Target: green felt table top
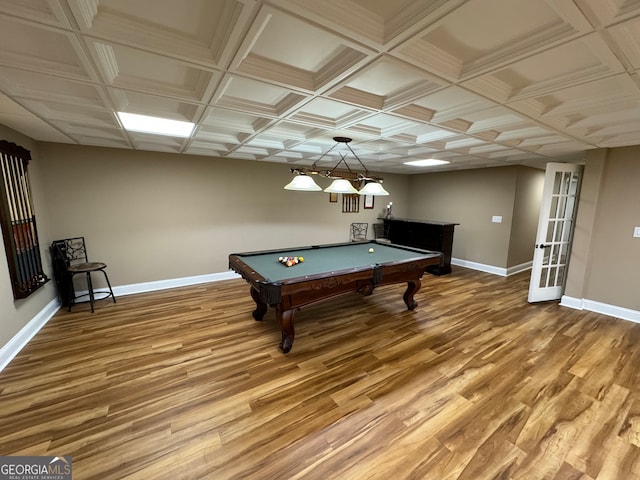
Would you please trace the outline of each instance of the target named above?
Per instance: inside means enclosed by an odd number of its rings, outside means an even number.
[[[355,243],[351,244],[314,248],[283,250],[273,252],[239,255],[243,262],[270,282],[276,282],[297,277],[316,275],[337,271],[370,267],[391,262],[403,261],[426,256],[423,253],[397,246],[372,243]],[[303,257],[304,261],[288,268],[277,260],[279,256],[296,257]],[[369,253],[370,248],[374,249],[374,253]]]

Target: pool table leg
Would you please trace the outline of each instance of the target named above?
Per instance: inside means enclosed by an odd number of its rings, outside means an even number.
[[[262,301],[259,297],[259,293],[255,288],[250,288],[250,293],[252,298],[256,304],[256,309],[252,313],[253,318],[258,321],[262,321],[268,309],[268,305]]]
[[[287,310],[283,311],[278,305],[276,308],[276,313],[277,319],[281,327],[282,335],[281,342],[279,346],[283,353],[287,353],[291,350],[295,335],[293,318],[294,316],[294,310]]]
[[[418,303],[414,299],[414,294],[418,292],[421,287],[421,283],[420,279],[415,279],[417,280],[409,281],[407,285],[407,289],[403,295],[403,299],[409,310],[413,310],[417,307]]]

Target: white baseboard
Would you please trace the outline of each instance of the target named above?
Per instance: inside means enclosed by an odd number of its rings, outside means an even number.
[[[60,301],[56,298],[51,301],[34,317],[13,337],[0,349],[0,373],[50,319],[60,309]]]
[[[453,258],[452,257],[451,264],[489,273],[501,276],[509,276],[532,268],[532,261],[507,268],[499,267]]]
[[[564,295],[563,295],[561,299],[560,305],[580,310],[586,310],[637,323],[640,323],[640,311],[629,309],[626,308],[586,299],[581,299]]]
[[[241,277],[233,271],[225,272],[187,277],[149,282],[139,283],[113,287],[114,293],[116,297],[125,295],[149,292],[180,287],[239,278]]]
[[[459,266],[485,272],[501,276],[506,276],[507,273],[505,268],[497,267],[493,266],[470,261],[452,258],[451,263],[453,265]]]
[[[507,276],[516,274],[527,270],[531,270],[533,261],[529,261],[521,264],[510,267],[507,268]]]
[[[584,300],[573,297],[571,297],[564,295],[561,298],[560,305],[563,306],[574,309],[581,310],[585,307],[583,305],[583,301]]]

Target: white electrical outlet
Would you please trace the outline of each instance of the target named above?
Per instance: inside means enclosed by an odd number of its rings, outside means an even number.
[[[636,226],[635,228],[634,226],[633,237],[640,238],[640,227],[638,226]]]
[[[492,216],[492,222],[495,223],[502,223],[502,216]]]

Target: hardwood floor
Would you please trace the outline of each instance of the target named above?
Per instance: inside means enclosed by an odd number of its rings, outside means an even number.
[[[551,303],[527,304],[528,272],[505,278],[456,267],[450,276],[424,276],[416,311],[407,311],[402,300],[403,285],[378,288],[371,297],[349,295],[296,312],[296,340],[290,354],[284,356],[277,348],[280,338],[271,309],[263,323],[251,318],[253,307],[246,282],[238,280],[118,298],[118,303],[100,302],[92,315],[86,305],[58,312],[0,375],[0,455],[72,455],[74,479],[422,479],[445,480],[523,479],[640,480],[640,325]]]

